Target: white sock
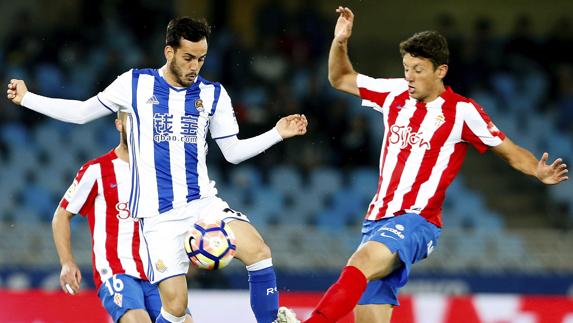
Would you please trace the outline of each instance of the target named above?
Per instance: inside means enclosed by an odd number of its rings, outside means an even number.
[[[265,259],[255,263],[245,267],[249,271],[255,271],[263,269],[270,267],[272,267],[272,258],[269,258]]]
[[[162,307],[161,309],[161,313],[162,317],[169,321],[173,323],[182,323],[185,321],[186,317],[186,315],[184,315],[181,317],[177,317],[169,313]]]

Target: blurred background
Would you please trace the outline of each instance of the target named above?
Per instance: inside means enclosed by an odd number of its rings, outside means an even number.
[[[246,213],[271,246],[283,299],[304,315],[317,296],[331,284],[359,242],[361,220],[377,186],[379,155],[383,131],[382,115],[360,106],[360,100],[334,91],[327,82],[327,57],[336,18],[335,7],[340,4],[351,7],[356,16],[349,54],[356,70],[374,77],[402,77],[402,66],[397,44],[417,31],[435,29],[447,36],[452,57],[446,82],[458,93],[475,99],[510,138],[539,156],[545,151],[570,163],[573,158],[573,2],[569,0],[534,1],[514,0],[381,2],[373,0],[351,1],[221,0],[215,1],[153,0],[53,1],[24,0],[0,3],[0,75],[4,85],[12,78],[23,78],[31,91],[46,96],[85,100],[105,88],[118,75],[133,67],[162,67],[165,26],[177,14],[205,18],[214,27],[202,76],[222,83],[231,95],[243,139],[270,129],[281,116],[302,112],[309,118],[309,133],[276,146],[259,156],[236,166],[226,162],[213,141],[209,153],[209,175],[216,180],[220,195],[232,208]],[[443,212],[445,229],[432,257],[415,266],[395,318],[395,322],[557,322],[573,322],[573,180],[550,188],[513,170],[491,152],[480,155],[471,148],[460,175],[449,189]],[[0,290],[11,297],[39,291],[58,291],[59,264],[51,234],[51,219],[54,210],[81,164],[108,151],[117,144],[118,138],[111,116],[80,126],[55,121],[18,107],[3,98],[0,107]],[[219,297],[246,297],[247,275],[238,261],[220,272],[190,272],[191,294]],[[76,216],[73,225],[73,243],[76,259],[83,269],[85,290],[93,288],[91,269],[91,240],[86,220]],[[298,291],[314,297],[307,305],[295,300]],[[197,289],[217,289],[215,294]]]

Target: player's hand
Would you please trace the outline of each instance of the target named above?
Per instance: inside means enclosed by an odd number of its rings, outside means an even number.
[[[28,90],[23,80],[12,79],[8,84],[7,93],[7,98],[16,104],[21,105],[21,102],[24,95]]]
[[[340,43],[346,42],[350,37],[352,33],[353,24],[354,16],[353,12],[347,7],[339,6],[336,11],[339,15],[335,28],[334,35],[334,40]]]
[[[561,158],[557,158],[552,164],[548,165],[547,162],[548,158],[548,154],[546,151],[542,156],[538,163],[536,173],[536,177],[542,182],[546,184],[557,184],[568,179],[568,170],[566,165]]]
[[[277,122],[276,127],[279,133],[283,139],[286,139],[294,136],[306,134],[308,122],[304,115],[298,114],[294,114],[282,118]]]
[[[60,276],[60,284],[62,289],[65,293],[73,295],[78,293],[82,277],[79,267],[75,263],[70,261],[71,262],[63,263]]]

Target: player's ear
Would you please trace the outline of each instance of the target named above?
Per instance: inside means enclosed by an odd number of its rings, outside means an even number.
[[[123,125],[120,119],[118,118],[117,118],[113,121],[115,121],[115,126],[118,131],[119,132],[121,133],[123,129]]]
[[[171,61],[173,58],[175,54],[175,51],[173,47],[168,45],[166,45],[164,49],[164,53],[166,60]]]
[[[447,73],[448,69],[448,65],[444,64],[438,66],[436,70],[438,78],[440,79],[444,79]]]

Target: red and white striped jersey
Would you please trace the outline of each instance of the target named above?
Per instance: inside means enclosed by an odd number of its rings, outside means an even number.
[[[95,284],[98,289],[104,281],[116,274],[125,274],[138,278],[147,280],[146,271],[148,263],[146,246],[143,240],[138,220],[131,217],[128,209],[130,190],[130,172],[128,163],[118,158],[114,150],[88,162],[82,166],[76,176],[74,181],[60,202],[61,207],[74,214],[80,214],[87,217],[92,237],[92,262]]]
[[[442,95],[429,103],[422,103],[410,97],[408,91],[408,82],[404,79],[376,79],[363,75],[358,75],[357,82],[363,105],[373,108],[383,114],[385,132],[380,155],[380,170],[377,191],[368,208],[366,219],[375,220],[405,213],[414,213],[419,214],[438,227],[442,226],[441,212],[446,190],[459,171],[467,151],[468,143],[472,144],[480,153],[500,144],[505,136],[492,122],[483,109],[472,100],[455,93],[448,87]]]

